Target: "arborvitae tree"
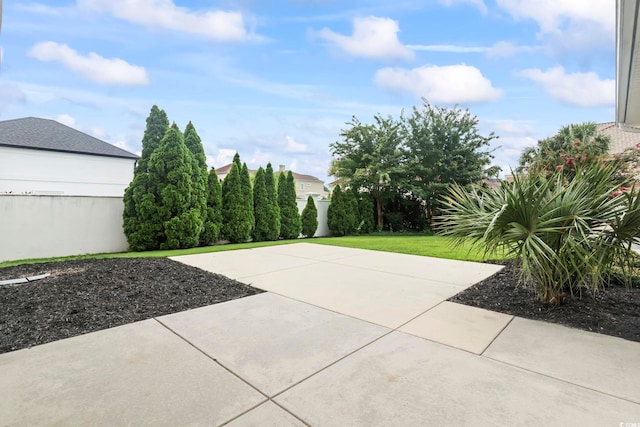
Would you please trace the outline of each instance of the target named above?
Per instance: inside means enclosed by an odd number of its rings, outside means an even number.
[[[150,113],[146,120],[146,128],[142,142],[142,156],[138,161],[134,173],[134,177],[124,194],[123,228],[131,250],[138,251],[153,249],[159,246],[158,237],[161,233],[162,225],[154,221],[156,206],[156,198],[154,192],[154,183],[149,181],[147,165],[152,153],[159,145],[169,126],[169,122],[165,112],[154,105],[151,109]]]
[[[299,237],[301,230],[300,216],[298,210],[296,200],[295,185],[292,173],[290,170],[285,177],[284,173],[280,174],[278,185],[278,202],[280,209],[281,228],[280,235],[283,239],[293,239]]]
[[[269,229],[270,223],[269,218],[270,217],[268,195],[265,180],[265,170],[260,166],[255,176],[253,188],[254,215],[255,221],[252,235],[254,241],[265,241],[269,235]]]
[[[194,161],[193,156],[184,143],[183,135],[174,123],[151,156],[148,165],[149,181],[155,184],[155,192],[157,199],[157,208],[154,220],[162,226],[162,232],[159,239],[161,249],[173,249],[194,247],[198,245],[203,226],[203,221],[201,217],[201,208],[192,195],[193,187],[193,171]]]
[[[255,220],[254,215],[253,190],[252,189],[251,180],[246,163],[245,162],[242,166],[240,177],[245,205],[245,213],[251,225],[250,233],[253,229]]]
[[[352,217],[348,211],[348,202],[339,185],[337,185],[332,194],[327,216],[328,226],[334,236],[343,236],[349,234],[351,226],[353,222]]]
[[[347,234],[352,234],[358,230],[360,223],[360,218],[356,193],[351,189],[343,192],[343,196],[345,200],[347,216],[345,220],[347,224]]]
[[[309,238],[313,237],[316,231],[318,226],[318,222],[317,217],[318,214],[313,198],[309,196],[305,207],[302,212],[301,218],[302,224],[302,234]]]
[[[277,193],[273,170],[271,163],[268,162],[265,173],[265,185],[268,197],[268,204],[267,208],[268,212],[267,220],[268,222],[267,233],[265,240],[273,241],[278,239],[280,234],[280,209],[279,209]]]
[[[369,193],[360,193],[359,208],[360,217],[359,221],[360,227],[360,232],[365,234],[373,232],[375,227],[374,206],[373,199]]]
[[[239,168],[235,162],[231,165],[231,169],[223,181],[222,186],[222,237],[233,243],[247,241],[250,237],[252,226],[251,218],[246,215],[245,202]]]
[[[208,177],[206,158],[201,140],[194,127],[191,121],[187,125],[184,132],[184,143],[191,153],[193,158],[192,173],[192,190],[191,195],[193,199],[192,204],[198,207],[201,218],[203,222],[207,220],[207,200],[206,193],[207,191]],[[203,227],[203,232],[200,237],[200,245],[204,245],[208,244],[206,241]]]
[[[215,168],[212,167],[208,176],[208,182],[206,196],[207,204],[206,217],[201,242],[205,245],[209,245],[213,244],[219,240],[222,226],[222,188],[217,175]]]

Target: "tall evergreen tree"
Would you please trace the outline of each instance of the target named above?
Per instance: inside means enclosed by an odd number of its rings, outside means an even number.
[[[302,212],[301,218],[302,226],[302,234],[309,238],[313,237],[316,231],[318,226],[318,222],[317,217],[318,213],[313,198],[309,196],[305,207]]]
[[[365,234],[373,232],[375,227],[374,206],[373,199],[370,194],[366,193],[360,193],[359,208],[360,217],[359,220],[360,228],[360,232]]]
[[[251,230],[252,232],[255,220],[254,215],[253,190],[252,189],[251,180],[246,163],[245,162],[242,166],[240,178],[241,178],[242,189],[244,201],[245,202],[244,209],[244,214],[247,218],[251,225]]]
[[[242,242],[246,241],[250,238],[252,226],[251,218],[246,215],[245,208],[245,202],[240,174],[240,170],[235,162],[231,165],[231,169],[223,181],[222,186],[222,237],[233,243]]]
[[[360,221],[360,217],[357,197],[355,192],[351,189],[343,191],[343,195],[346,206],[347,217],[345,218],[347,226],[347,234],[352,234],[359,229]]]
[[[256,173],[253,188],[254,217],[255,219],[254,227],[252,235],[254,241],[266,241],[269,235],[269,229],[270,223],[268,218],[270,214],[269,207],[268,195],[265,180],[265,171],[261,166]]]
[[[162,232],[159,239],[161,249],[167,249],[188,248],[197,246],[203,227],[203,221],[201,217],[201,208],[192,194],[193,188],[193,172],[194,160],[193,156],[185,144],[182,134],[175,123],[174,123],[165,135],[160,144],[152,154],[148,164],[149,179],[156,187],[155,191],[158,202],[156,214],[153,219],[162,225]]]
[[[352,215],[348,210],[348,201],[339,184],[337,185],[333,191],[331,198],[331,202],[328,209],[327,217],[329,229],[334,236],[344,236],[350,233],[350,230],[353,223]]]
[[[268,200],[268,204],[267,208],[268,212],[267,220],[269,224],[267,235],[265,240],[273,241],[278,239],[280,235],[280,209],[279,209],[277,193],[273,170],[271,163],[268,163],[265,172],[265,185],[267,192]]]
[[[211,245],[218,241],[220,237],[222,224],[222,188],[217,175],[215,168],[212,167],[208,176],[208,182],[206,194],[207,205],[206,216],[203,234],[200,242],[205,245]]]
[[[294,180],[291,170],[286,175],[283,173],[280,174],[278,185],[278,202],[280,209],[281,226],[280,235],[283,239],[293,239],[299,237],[301,230],[301,226],[300,217],[297,206]]]
[[[191,195],[193,199],[192,204],[198,208],[203,224],[207,218],[207,194],[208,176],[206,158],[200,137],[190,120],[184,131],[184,143],[191,153],[193,158],[192,173],[192,190]],[[202,232],[199,240],[201,245],[206,245],[205,236]]]
[[[156,199],[154,191],[154,183],[149,181],[147,166],[150,158],[164,136],[169,126],[169,122],[165,111],[154,105],[151,109],[150,113],[146,120],[146,127],[142,142],[142,156],[138,161],[134,173],[134,177],[124,194],[123,228],[131,250],[137,251],[153,249],[158,247],[158,237],[161,233],[162,226],[153,220],[156,209]]]

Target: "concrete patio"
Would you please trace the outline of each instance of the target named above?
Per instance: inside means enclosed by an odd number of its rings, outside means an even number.
[[[262,294],[148,320],[27,349],[0,355],[0,425],[159,425],[316,426],[564,425],[599,426],[640,425],[640,343],[609,337],[451,303],[444,300],[499,270],[500,266],[300,243],[265,248],[176,257],[177,261],[234,278],[268,292]]]

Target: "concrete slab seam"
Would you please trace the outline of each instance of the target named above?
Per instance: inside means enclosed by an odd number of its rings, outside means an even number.
[[[388,326],[379,324],[365,319],[363,319],[331,309],[318,305],[314,304],[310,302],[296,299],[290,296],[281,294],[274,291],[264,291],[266,292],[300,303],[306,304],[313,307],[321,309],[325,311],[333,313],[366,323],[380,327],[383,327],[395,332],[396,328],[392,328]]]
[[[269,402],[273,403],[278,407],[286,412],[305,425],[309,427],[314,427],[313,426],[289,410],[273,400],[270,397],[269,400],[260,403],[230,419],[219,425],[219,427],[222,427],[238,419],[261,406]]]
[[[271,397],[273,399],[290,390],[298,385],[322,372],[338,363],[380,340],[393,332],[398,332],[394,329],[392,329],[387,332],[371,341],[365,344],[345,355],[327,365],[297,382],[293,384],[279,392],[275,394]]]
[[[225,425],[265,403],[270,401],[280,407],[288,413],[309,427],[310,425],[295,414],[274,401],[272,398],[235,372],[223,364],[215,358],[208,354],[183,336],[175,331],[156,317],[152,318],[170,332],[182,340],[209,359],[243,382],[262,395],[266,400],[263,401],[246,410],[221,424],[219,426]]]
[[[640,405],[640,401],[635,401],[624,397],[618,396],[596,389],[583,385],[574,383],[565,379],[559,378],[543,373],[532,370],[531,369],[516,365],[493,358],[488,356],[482,355],[482,357],[488,360],[508,366],[537,375],[553,380],[578,387],[587,390],[606,396],[631,403],[635,405]]]
[[[460,291],[464,290],[469,287],[474,285],[475,283],[468,285],[462,285],[455,283],[440,280],[432,279],[427,279],[422,277],[400,273],[391,272],[372,268],[368,268],[342,264],[333,261],[337,260],[329,260],[324,262],[337,265],[343,267],[348,267],[368,271],[379,273],[384,273],[404,277],[432,282],[443,283],[441,284],[451,285],[460,288]]]
[[[511,318],[507,323],[491,341],[483,350],[480,354],[480,356],[484,356],[484,354],[487,350],[495,341],[506,329],[513,321],[514,320],[516,316],[511,315]]]
[[[320,264],[324,262],[325,261],[315,261],[317,262],[302,265],[279,269],[266,272],[262,273],[254,274],[246,276],[240,276],[236,279],[233,280],[240,281],[249,278],[263,275],[268,274],[291,270],[302,267],[306,267],[312,265]]]

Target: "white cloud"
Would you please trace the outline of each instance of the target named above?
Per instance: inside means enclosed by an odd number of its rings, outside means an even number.
[[[520,53],[531,52],[542,48],[538,46],[532,46],[518,45],[508,41],[499,41],[490,46],[472,46],[450,45],[407,45],[407,48],[416,51],[441,52],[450,53],[483,53],[490,57],[506,57],[513,56]]]
[[[462,103],[475,103],[495,101],[501,97],[501,91],[493,87],[491,81],[482,75],[479,69],[464,64],[447,66],[424,66],[412,69],[394,68],[384,68],[377,71],[374,77],[375,84],[382,88],[395,92],[408,93],[418,98],[424,97],[430,102],[451,104]]]
[[[581,72],[567,74],[563,67],[558,66],[545,71],[538,69],[527,69],[519,72],[519,74],[540,84],[551,97],[563,103],[585,107],[596,107],[610,105],[615,102],[615,80],[611,79],[601,79],[596,73],[592,72],[580,73]]]
[[[207,162],[210,167],[218,168],[231,163],[236,152],[236,150],[234,149],[220,148],[215,157],[207,155]]]
[[[30,4],[18,4],[14,7],[18,10],[31,13],[49,15],[53,16],[57,16],[61,15],[61,10],[50,6],[38,3],[34,3]]]
[[[315,35],[334,44],[341,49],[351,55],[370,58],[390,60],[393,59],[414,59],[414,52],[401,43],[398,38],[399,27],[397,22],[389,18],[371,17],[353,18],[353,35],[347,36],[337,33],[327,28],[325,28],[315,33]]]
[[[287,135],[285,138],[286,143],[285,150],[286,152],[295,153],[304,153],[309,151],[309,149],[307,145],[303,143],[300,143],[296,141],[291,137]]]
[[[406,47],[412,50],[419,51],[439,52],[454,53],[485,53],[490,49],[487,47],[473,47],[469,46],[449,45],[407,45]]]
[[[56,116],[55,120],[67,126],[74,128],[76,128],[76,119],[72,116],[68,114],[58,114],[60,115]]]
[[[176,6],[172,0],[77,0],[78,5],[83,8],[113,15],[114,17],[151,28],[161,28],[203,36],[212,40],[227,41],[236,41],[259,38],[246,30],[245,16],[239,11],[210,10],[206,11],[192,11],[187,8]]]
[[[531,136],[535,133],[535,129],[529,124],[522,121],[506,119],[500,120],[487,120],[486,122],[491,129],[499,136],[510,135],[508,136],[527,137]]]
[[[92,127],[90,131],[90,134],[99,139],[103,139],[107,137],[107,132],[104,128],[98,127]],[[126,141],[122,141],[122,143],[126,145]],[[114,145],[121,146],[117,144],[119,143],[114,143]],[[120,147],[123,148],[125,147]]]
[[[506,11],[516,20],[534,19],[540,29],[539,37],[550,37],[549,49],[553,50],[564,49],[589,48],[595,45],[611,45],[615,36],[615,0],[541,0],[533,1],[511,0],[497,0],[497,5]]]
[[[22,104],[26,102],[27,98],[25,93],[18,85],[10,84],[0,84],[0,111],[11,105]]]
[[[35,44],[28,53],[28,55],[45,62],[56,61],[61,63],[71,70],[87,79],[101,84],[120,85],[145,85],[149,83],[149,78],[147,72],[143,67],[132,65],[121,59],[117,58],[107,59],[93,52],[89,53],[87,56],[83,56],[68,46],[64,44],[49,41]]]
[[[489,11],[483,0],[440,0],[440,3],[447,6],[451,6],[457,4],[463,4],[470,5],[477,8],[481,13],[485,14]]]

